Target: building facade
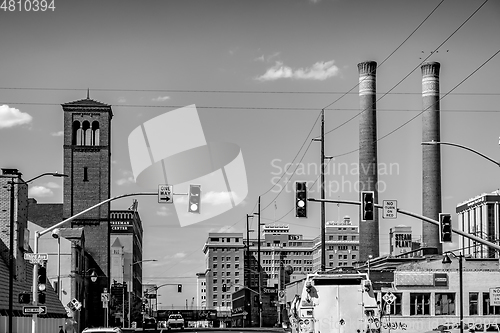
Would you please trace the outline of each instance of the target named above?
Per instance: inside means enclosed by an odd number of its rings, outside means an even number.
[[[326,256],[325,261],[327,270],[337,267],[349,266],[353,266],[360,260],[359,253],[359,226],[353,225],[349,216],[345,216],[342,221],[327,221],[325,225],[325,242]],[[321,270],[321,256],[322,252],[321,247],[321,237],[314,238],[314,246],[312,252],[312,261],[313,263],[312,272],[317,272]]]
[[[397,226],[390,228],[389,235],[389,240],[390,246],[389,250],[391,256],[395,256],[404,254],[409,252],[413,250],[412,232],[411,227],[405,226],[399,225],[401,226]]]
[[[470,199],[457,205],[456,210],[459,230],[494,243],[499,244],[500,238],[500,193],[498,191],[488,194],[485,193]],[[465,237],[459,235],[459,247],[463,249],[463,254],[477,258],[499,258],[499,252],[492,249],[487,246]]]
[[[500,270],[496,260],[463,259],[462,271],[459,270],[459,259],[451,256],[452,264],[443,264],[440,254],[432,259],[415,262],[411,262],[399,265],[394,272],[394,282],[391,287],[382,288],[377,296],[385,312],[380,325],[382,332],[400,332],[411,333],[424,332],[436,329],[440,325],[447,323],[457,327],[460,311],[462,310],[466,331],[474,325],[478,331],[483,331],[490,324],[495,323],[500,324],[500,298],[496,300],[499,304],[495,306],[490,295],[491,291],[498,288],[498,281],[500,281]],[[390,304],[386,303],[383,296],[388,293],[395,295],[395,300]],[[463,289],[463,302],[460,304],[460,297],[461,289]],[[462,274],[462,286],[460,282],[460,274]],[[488,330],[498,332],[498,329]]]

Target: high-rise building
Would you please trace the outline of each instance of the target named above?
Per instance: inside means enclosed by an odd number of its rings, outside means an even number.
[[[205,254],[206,264],[206,305],[207,309],[216,309],[219,311],[230,311],[231,307],[231,294],[244,286],[244,262],[245,256],[243,237],[243,233],[209,233],[208,238],[203,248]]]
[[[353,266],[360,260],[359,253],[360,249],[359,234],[359,230],[358,226],[353,225],[349,216],[345,216],[342,221],[327,221],[325,227],[326,227],[325,234],[326,263],[327,269],[332,269],[336,267]],[[312,271],[316,272],[321,270],[321,240],[318,236],[314,241],[314,245],[312,253],[312,260],[313,264]]]
[[[489,241],[498,244],[500,239],[500,192],[496,191],[489,194],[485,193],[465,201],[457,205],[456,210],[458,222],[458,229],[464,232]],[[476,258],[494,258],[499,256],[497,251],[463,236],[458,236],[459,248],[463,249],[463,255],[470,256]]]

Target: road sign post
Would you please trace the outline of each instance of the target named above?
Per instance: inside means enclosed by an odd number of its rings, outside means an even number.
[[[31,315],[35,314],[42,315],[47,314],[47,307],[45,306],[24,306],[23,309],[23,314],[27,315]]]
[[[173,185],[164,184],[160,184],[158,187],[158,203],[173,203]]]
[[[397,217],[397,200],[383,200],[383,218],[386,219],[396,219]]]

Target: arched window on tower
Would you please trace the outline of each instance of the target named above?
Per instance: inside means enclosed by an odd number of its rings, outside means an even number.
[[[74,121],[72,127],[72,145],[80,145],[81,143],[79,140],[81,135],[80,122],[78,121]]]
[[[92,124],[92,145],[97,146],[99,145],[99,133],[100,135],[99,122],[97,121],[93,121]]]
[[[91,145],[91,137],[90,122],[88,121],[84,121],[82,124],[83,136],[82,141],[82,145]]]

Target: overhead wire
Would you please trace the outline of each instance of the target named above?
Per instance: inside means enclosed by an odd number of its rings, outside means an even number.
[[[457,28],[440,44],[414,68],[391,88],[387,93],[382,95],[381,97],[377,99],[375,103],[379,101],[398,86],[412,74],[416,70],[424,63],[440,48],[452,37],[472,18],[489,0],[485,0],[473,13],[469,15],[467,19]],[[325,135],[330,133],[342,127],[351,121],[359,116],[369,108],[365,108],[358,113],[357,114],[333,129],[325,133]],[[330,104],[331,105],[334,103]]]

